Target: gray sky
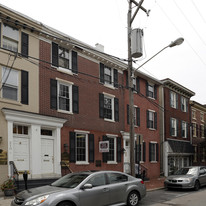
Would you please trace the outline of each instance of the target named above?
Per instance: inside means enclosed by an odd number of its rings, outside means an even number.
[[[206,94],[205,89],[206,83],[205,79],[206,75],[206,12],[206,0],[145,0],[142,6],[151,11],[149,17],[142,11],[139,11],[132,25],[133,28],[140,28],[144,30],[144,43],[145,53],[143,58],[139,59],[137,63],[133,65],[136,68],[157,52],[179,37],[186,39],[182,45],[172,48],[168,48],[146,64],[140,70],[160,80],[166,78],[170,78],[196,93],[192,99],[202,104],[206,104]],[[1,4],[24,14],[90,45],[93,46],[97,43],[104,45],[106,53],[122,58],[127,58],[127,24],[128,0],[61,0],[57,1],[49,0],[37,0],[33,1],[23,0],[1,0]]]

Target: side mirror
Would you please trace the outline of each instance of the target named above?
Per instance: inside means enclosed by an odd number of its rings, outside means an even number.
[[[82,186],[81,189],[85,190],[86,189],[91,189],[93,187],[92,184],[86,184]]]

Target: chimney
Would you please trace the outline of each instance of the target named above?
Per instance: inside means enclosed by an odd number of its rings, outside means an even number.
[[[95,44],[96,49],[100,51],[100,52],[104,52],[104,46],[98,43]]]

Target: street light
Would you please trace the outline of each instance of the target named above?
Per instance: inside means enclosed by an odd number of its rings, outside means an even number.
[[[134,70],[132,68],[132,64],[131,45],[131,33],[128,32],[128,61],[129,59],[128,66],[128,71],[129,89],[129,104],[130,126],[130,171],[132,176],[135,176],[135,170],[134,166],[135,162],[134,153],[134,112],[133,108],[134,104],[133,89],[132,91],[133,85],[133,73],[144,65],[160,53],[167,48],[170,47],[170,48],[178,45],[182,44],[184,40],[183,38],[179,38],[172,42],[168,45],[162,49],[150,58],[149,59]],[[131,30],[131,27],[130,28]]]

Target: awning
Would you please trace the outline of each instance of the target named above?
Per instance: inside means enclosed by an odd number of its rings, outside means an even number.
[[[168,143],[171,149],[171,151],[169,152],[176,153],[182,153],[186,154],[184,153],[192,154],[194,153],[194,149],[192,145],[191,146],[190,142],[177,141],[173,140],[168,140]]]

